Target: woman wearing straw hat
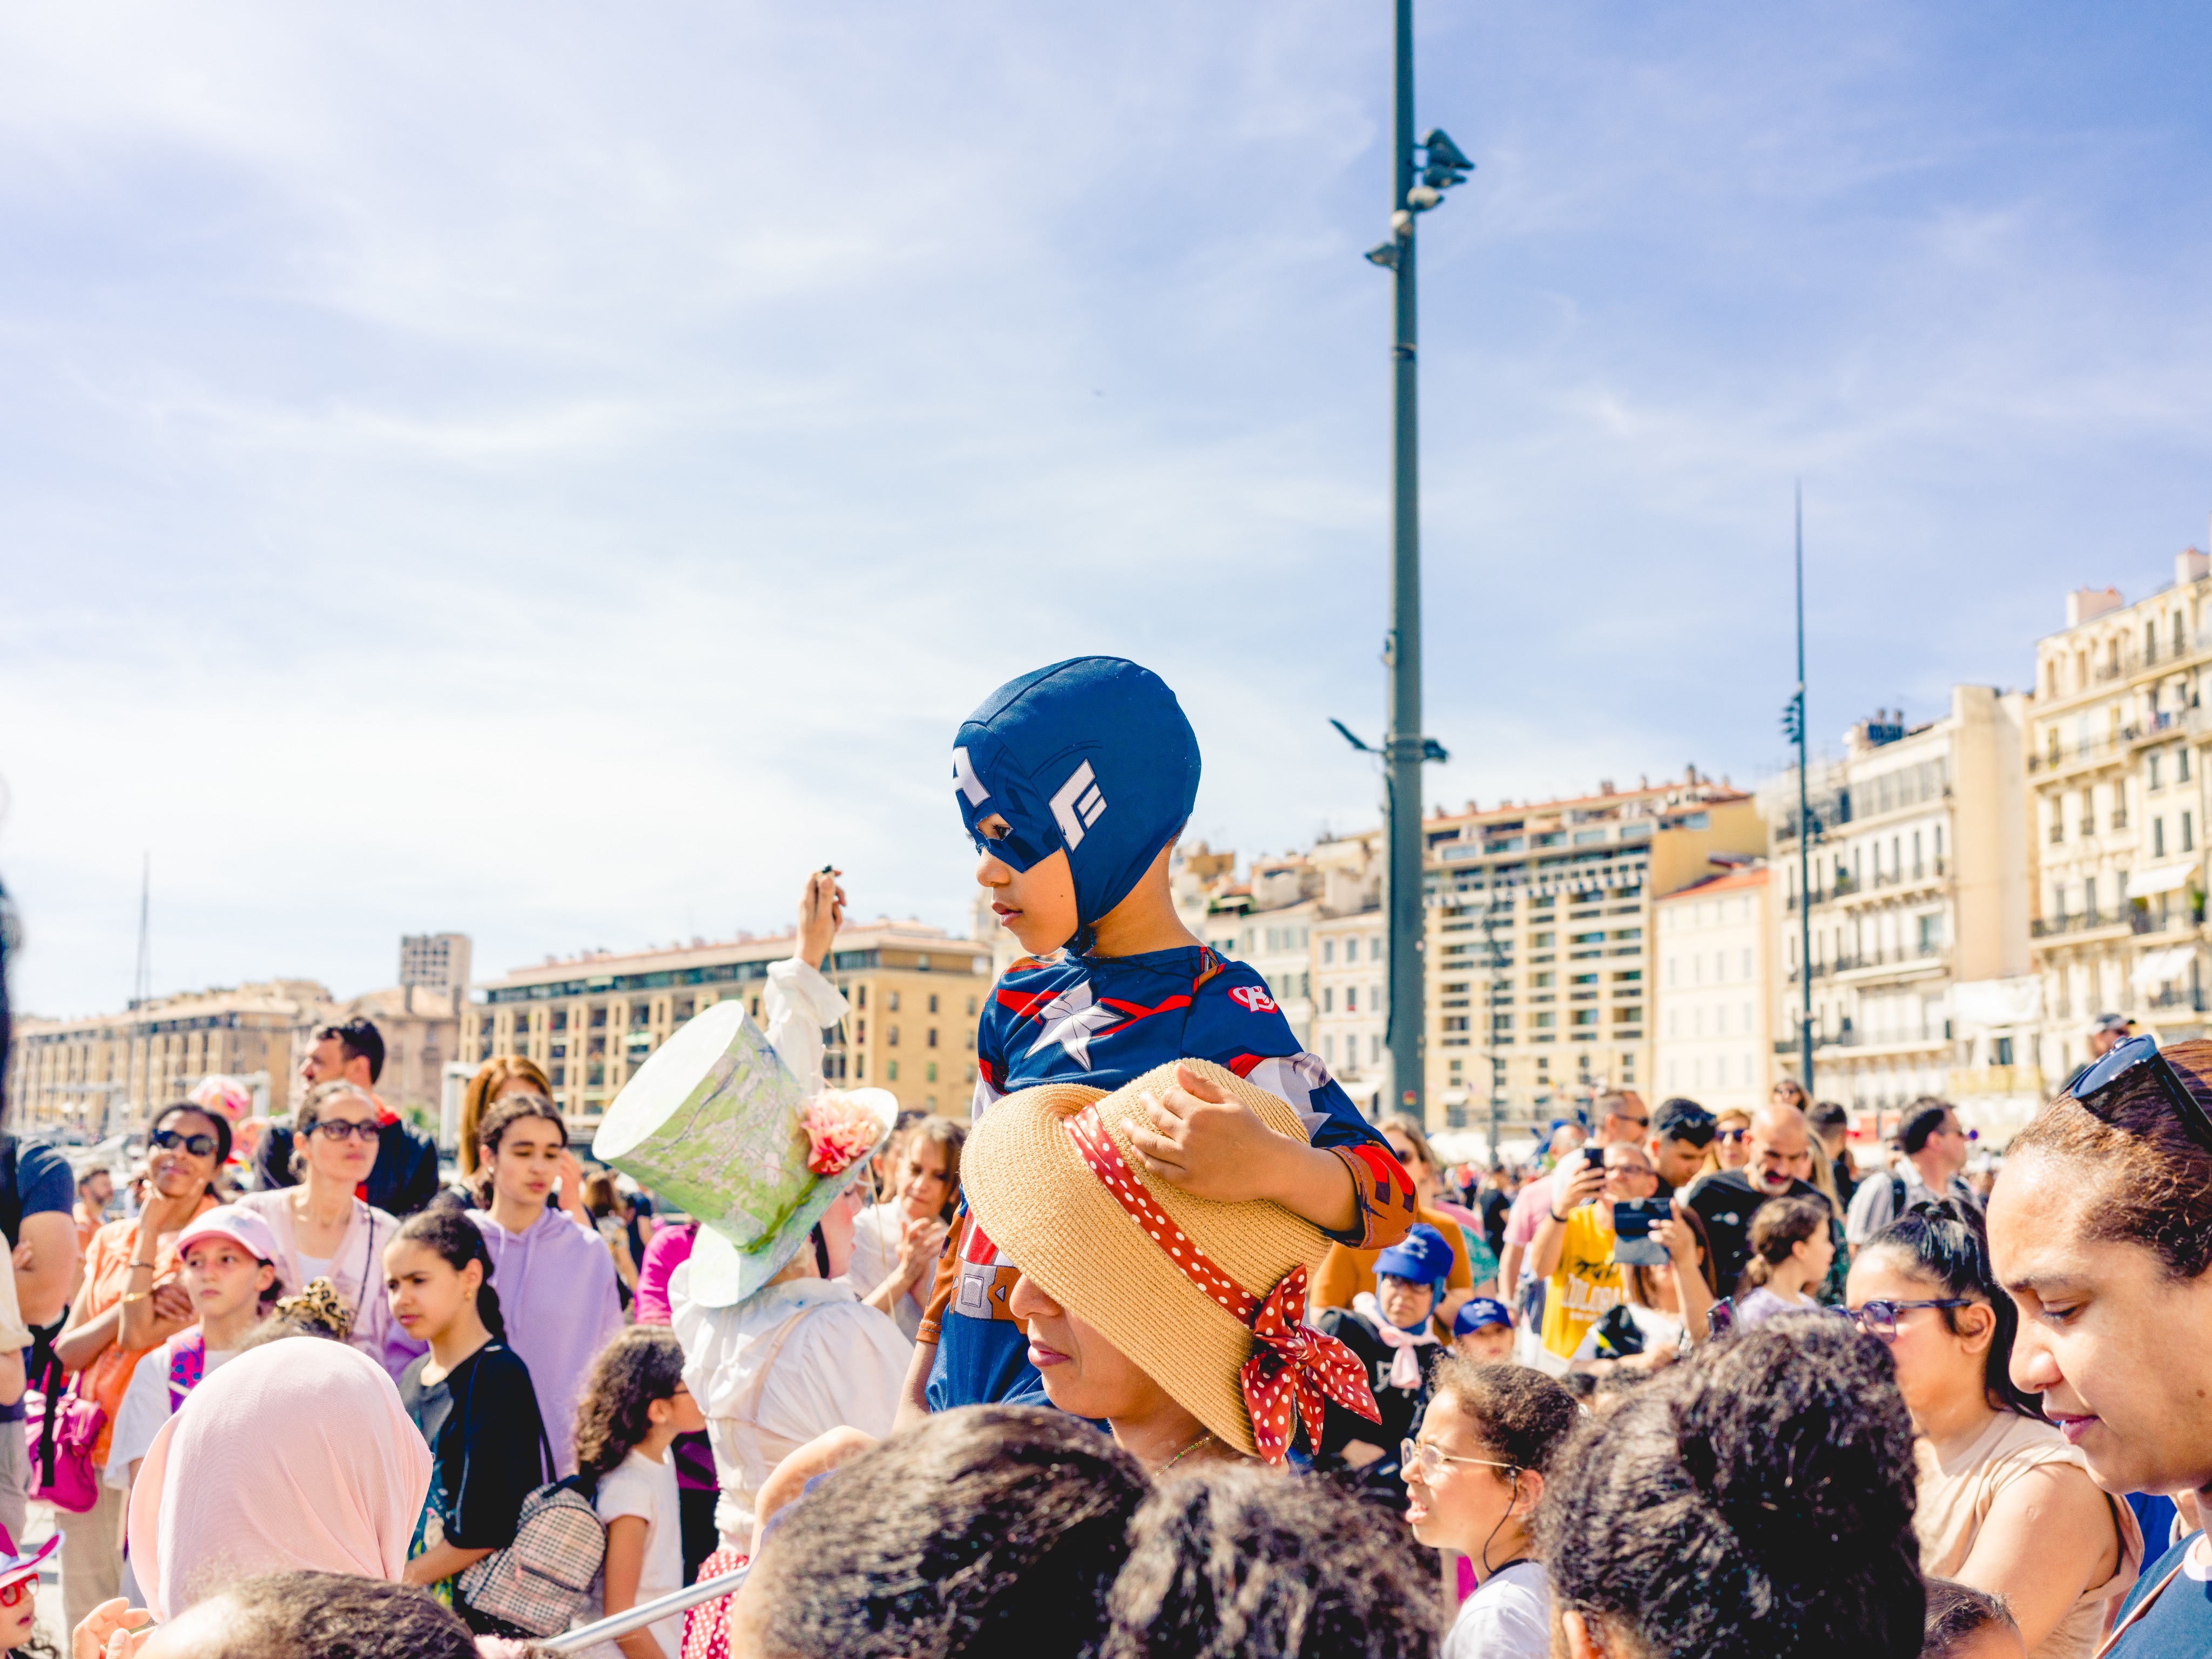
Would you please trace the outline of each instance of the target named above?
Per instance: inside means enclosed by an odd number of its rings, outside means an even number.
[[[1273,1201],[1223,1202],[1195,1197],[1145,1170],[1131,1140],[1161,1090],[1209,1081],[1253,1110],[1273,1132],[1305,1142],[1307,1131],[1291,1108],[1223,1067],[1194,1060],[1158,1067],[1110,1094],[1073,1085],[1043,1085],[1001,1099],[974,1126],[963,1158],[963,1188],[982,1231],[1019,1267],[1008,1308],[1024,1325],[1048,1398],[1063,1409],[1109,1420],[1117,1441],[1155,1474],[1189,1460],[1256,1458],[1279,1464],[1301,1419],[1317,1440],[1326,1398],[1373,1416],[1376,1410],[1363,1364],[1340,1342],[1303,1325],[1306,1279],[1329,1242],[1320,1228]]]

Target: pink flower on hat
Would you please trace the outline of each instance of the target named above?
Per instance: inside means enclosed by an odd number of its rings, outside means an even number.
[[[872,1150],[883,1130],[874,1114],[853,1096],[839,1091],[825,1091],[807,1109],[801,1121],[810,1142],[808,1169],[817,1176],[829,1176],[841,1174]]]

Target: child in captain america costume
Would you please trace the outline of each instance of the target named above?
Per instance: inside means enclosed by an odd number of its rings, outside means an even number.
[[[1168,878],[1168,858],[1194,807],[1200,764],[1195,737],[1169,687],[1150,671],[1121,659],[1090,657],[1050,665],[1001,686],[960,728],[952,757],[957,804],[981,856],[977,878],[1025,951],[998,982],[979,1022],[975,1114],[1006,1093],[1051,1081],[1112,1090],[1177,1057],[1212,1060],[1289,1103],[1309,1126],[1310,1146],[1290,1143],[1191,1073],[1158,1100],[1136,1150],[1152,1172],[1200,1195],[1230,1201],[1273,1198],[1353,1248],[1380,1249],[1402,1239],[1415,1216],[1409,1178],[1317,1058],[1303,1050],[1259,974],[1219,956],[1190,934],[1175,911]],[[908,1411],[1005,1402],[1048,1403],[1006,1298],[1018,1273],[963,1210],[946,1246],[908,1385]]]

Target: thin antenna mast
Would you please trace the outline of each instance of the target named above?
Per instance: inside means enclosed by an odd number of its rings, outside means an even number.
[[[1795,699],[1800,804],[1798,836],[1800,853],[1799,910],[1800,920],[1801,1057],[1805,1097],[1809,1103],[1814,1098],[1814,1034],[1811,983],[1809,849],[1813,831],[1808,808],[1808,749],[1805,705],[1806,681],[1802,482],[1796,483],[1796,547],[1797,684]]]
[[[130,1006],[135,1009],[151,1000],[149,916],[150,913],[150,850],[144,854],[142,873],[141,908],[133,993]]]

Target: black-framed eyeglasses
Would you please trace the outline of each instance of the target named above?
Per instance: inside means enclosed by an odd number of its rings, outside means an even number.
[[[1899,1315],[1915,1309],[1946,1309],[1973,1305],[1971,1298],[1952,1297],[1909,1300],[1872,1300],[1844,1311],[1866,1334],[1887,1343],[1893,1343],[1898,1334]]]
[[[1718,1129],[1715,1132],[1716,1139],[1734,1144],[1747,1141],[1750,1133],[1747,1127]]]
[[[155,1130],[149,1137],[151,1146],[164,1150],[182,1149],[191,1156],[204,1158],[213,1155],[218,1144],[215,1135],[202,1133],[186,1134],[172,1129]]]
[[[374,1120],[353,1121],[325,1119],[319,1121],[313,1127],[313,1132],[335,1142],[342,1142],[349,1137],[357,1138],[365,1142],[376,1141],[380,1133],[380,1125]]]
[[[2148,1067],[2187,1133],[2201,1146],[2212,1151],[2212,1120],[2170,1062],[2160,1050],[2154,1036],[2145,1034],[2125,1039],[2086,1071],[2073,1085],[2072,1098],[2102,1121],[2111,1123],[2118,1087],[2130,1077]]]

